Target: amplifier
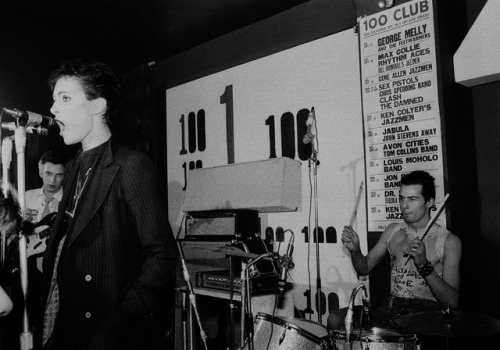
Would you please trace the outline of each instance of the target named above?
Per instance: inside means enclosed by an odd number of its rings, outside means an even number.
[[[217,209],[254,209],[260,212],[300,211],[302,200],[302,179],[301,162],[285,157],[249,162],[189,170],[183,206],[183,212],[193,212]]]
[[[212,271],[197,272],[196,277],[197,287],[220,290],[230,292],[230,277],[229,270],[216,270]],[[262,273],[258,276],[250,279],[250,295],[268,294],[276,292],[278,276],[277,273]],[[242,279],[238,277],[233,277],[233,289],[234,293],[240,294],[242,282]]]
[[[184,239],[189,240],[221,241],[235,239],[239,238],[244,239],[257,236],[260,232],[260,222],[257,210],[241,210],[215,210],[195,212],[189,212],[186,218],[185,231],[185,235]]]

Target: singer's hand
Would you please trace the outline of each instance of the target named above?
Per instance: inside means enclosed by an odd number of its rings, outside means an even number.
[[[351,226],[344,226],[344,228],[342,232],[341,240],[346,248],[350,251],[353,252],[359,252],[360,250],[360,243],[358,234],[355,232]]]
[[[425,264],[426,260],[426,250],[425,245],[422,240],[418,239],[420,238],[415,238],[408,246],[404,253],[404,256],[410,256],[413,258],[415,266],[421,266]]]

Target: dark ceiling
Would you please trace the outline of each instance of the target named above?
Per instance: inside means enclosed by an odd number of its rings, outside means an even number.
[[[110,62],[119,72],[127,71],[138,65],[163,59],[237,29],[277,14],[307,1],[307,0],[146,0],[139,1],[121,0],[51,0],[47,1],[19,0],[3,0],[0,6],[0,54],[6,59],[5,55],[41,57],[49,62],[56,62],[62,59],[81,56],[92,57]]]

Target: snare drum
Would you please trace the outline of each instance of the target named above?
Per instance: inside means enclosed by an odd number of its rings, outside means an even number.
[[[329,346],[327,329],[322,325],[303,319],[283,317],[273,317],[264,313],[258,313],[254,323],[254,349],[259,350],[276,350],[280,349],[293,350],[305,349],[316,350],[328,350]],[[243,349],[249,349],[247,343]]]
[[[394,330],[375,327],[369,329],[362,329],[360,335],[360,329],[358,328],[353,329],[350,336],[350,342],[348,342],[345,329],[334,330],[332,336],[333,350],[416,350],[420,349],[419,343],[416,334],[402,333]]]

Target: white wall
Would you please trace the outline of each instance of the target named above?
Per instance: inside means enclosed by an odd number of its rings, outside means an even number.
[[[268,226],[275,231],[278,227],[295,232],[294,269],[290,272],[295,284],[294,295],[295,306],[300,310],[305,309],[307,302],[306,296],[310,277],[312,284],[312,295],[316,290],[316,246],[305,242],[304,228],[309,226],[310,190],[309,166],[302,138],[306,130],[305,122],[312,106],[315,110],[318,146],[318,224],[324,231],[336,229],[338,242],[344,225],[348,224],[353,210],[359,185],[364,178],[363,135],[360,96],[358,37],[352,30],[347,30],[171,88],[167,90],[167,142],[169,217],[175,232],[180,225],[186,175],[190,162],[201,162],[203,168],[224,165],[232,161],[230,149],[234,149],[234,163],[270,159],[274,149],[276,158],[295,154],[295,159],[302,161],[302,210],[298,212],[261,214],[263,233]],[[322,289],[327,298],[338,295],[341,308],[346,305],[352,289],[359,283],[347,253],[340,243],[320,243],[320,254]],[[190,112],[194,115],[205,115],[205,142],[190,151],[188,145],[190,124],[186,121]],[[232,86],[234,144],[227,139],[228,131],[228,94],[221,98],[228,86]],[[366,217],[365,200],[363,195],[355,225],[359,229],[366,252]],[[271,125],[273,121],[275,146],[271,147]],[[281,121],[288,118],[292,123],[282,127]],[[292,147],[282,147],[282,140],[287,140]],[[284,243],[290,239],[287,232]],[[315,302],[312,298],[311,302],[314,309]]]

